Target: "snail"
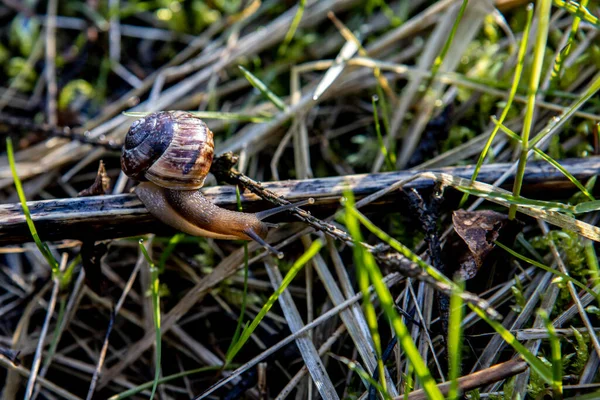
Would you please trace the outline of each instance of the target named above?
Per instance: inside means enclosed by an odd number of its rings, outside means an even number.
[[[254,240],[280,258],[284,255],[265,242],[268,229],[277,225],[262,221],[268,217],[291,208],[315,202],[311,199],[292,204],[284,205],[272,209],[254,213],[235,212],[221,208],[207,200],[198,189],[202,187],[211,165],[214,153],[213,134],[202,120],[190,113],[181,111],[164,111],[150,114],[133,122],[126,136],[122,150],[121,165],[123,172],[131,178],[141,182],[135,189],[135,193],[151,214],[162,222],[190,235],[221,239],[231,239]]]

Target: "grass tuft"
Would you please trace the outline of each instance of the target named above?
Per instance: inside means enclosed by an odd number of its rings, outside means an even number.
[[[11,138],[9,136],[6,140],[6,147],[8,159],[13,179],[20,203],[23,210],[28,228],[35,243],[41,253],[48,263],[52,270],[53,275],[57,276],[60,274],[58,261],[53,256],[50,250],[46,244],[42,242],[37,232],[37,230],[33,222],[22,185],[17,172],[15,163],[13,146]]]

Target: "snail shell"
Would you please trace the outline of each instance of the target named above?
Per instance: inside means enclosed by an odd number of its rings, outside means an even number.
[[[121,167],[125,174],[138,181],[150,181],[161,187],[178,190],[196,190],[202,186],[212,163],[214,152],[213,134],[204,122],[190,113],[182,111],[165,111],[151,114],[134,122],[130,128],[124,143],[121,160]]]

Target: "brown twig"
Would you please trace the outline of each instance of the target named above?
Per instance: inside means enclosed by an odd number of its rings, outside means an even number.
[[[462,377],[458,379],[459,390],[463,392],[475,389],[510,377],[525,371],[529,367],[525,361],[519,359],[515,359],[488,368]],[[423,400],[428,399],[424,390],[417,390],[408,395],[408,400]],[[450,382],[437,385],[443,395],[448,394],[450,387]],[[393,400],[403,400],[405,396],[398,396]]]

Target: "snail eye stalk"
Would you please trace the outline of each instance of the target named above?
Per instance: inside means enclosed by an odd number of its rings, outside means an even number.
[[[258,243],[266,250],[276,256],[278,259],[282,259],[284,257],[283,253],[279,251],[269,244],[251,229],[249,229],[244,232],[248,235],[248,236]]]
[[[308,204],[312,204],[315,202],[314,198],[310,198],[294,203],[280,206],[270,209],[262,211],[255,213],[257,219],[261,221],[271,216],[293,208],[303,206]]]

